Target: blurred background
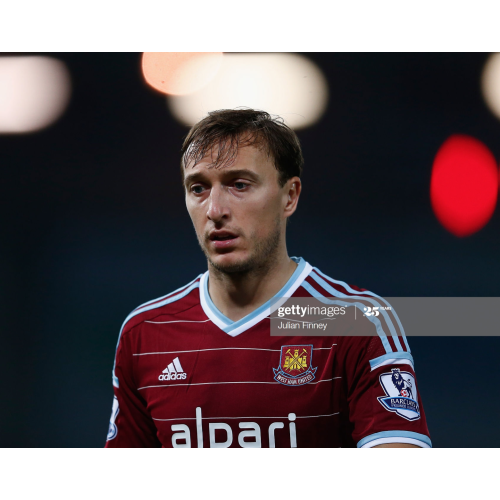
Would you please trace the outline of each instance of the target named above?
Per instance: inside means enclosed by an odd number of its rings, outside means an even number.
[[[500,144],[500,61],[495,53],[309,53],[301,54],[55,53],[49,54],[0,54],[0,145],[2,224],[0,277],[2,408],[0,415],[0,447],[102,447],[105,442],[113,395],[111,373],[118,332],[127,314],[139,304],[178,289],[207,268],[185,208],[179,170],[180,146],[191,124],[212,109],[242,106],[255,107],[279,114],[297,130],[305,156],[304,187],[298,210],[288,227],[288,255],[301,256],[330,276],[389,297],[500,296],[500,208],[497,203]],[[500,435],[497,429],[500,337],[482,337],[483,331],[470,331],[471,337],[411,337],[409,341],[415,360],[420,392],[434,447],[499,447]]]

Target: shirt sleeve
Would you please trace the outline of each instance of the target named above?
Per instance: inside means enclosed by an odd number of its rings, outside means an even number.
[[[421,398],[416,380],[413,358],[409,350],[395,350],[387,353],[388,342],[377,335],[373,336],[352,338],[353,342],[349,351],[351,370],[347,372],[349,418],[352,430],[352,437],[358,448],[371,447],[387,443],[404,443],[416,445],[420,447],[432,447]],[[405,338],[404,346],[409,346]]]
[[[105,447],[162,447],[157,437],[157,430],[147,408],[145,400],[140,395],[134,382],[132,351],[130,345],[130,332],[124,331],[120,337],[116,352],[113,379],[114,395],[111,418]]]

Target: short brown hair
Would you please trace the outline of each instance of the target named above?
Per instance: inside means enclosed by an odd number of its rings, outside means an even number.
[[[181,151],[182,155],[181,165],[182,175],[187,164],[194,160],[193,166],[200,162],[210,151],[214,146],[218,146],[217,156],[211,164],[214,168],[230,165],[235,161],[239,147],[255,145],[262,147],[273,160],[274,165],[278,172],[278,181],[281,187],[292,177],[301,175],[304,162],[299,140],[294,131],[288,127],[280,117],[273,117],[267,112],[251,109],[224,109],[211,112],[203,119],[193,126],[184,140]]]

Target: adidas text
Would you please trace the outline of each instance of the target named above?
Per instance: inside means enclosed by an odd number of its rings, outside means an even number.
[[[186,379],[187,375],[186,373],[168,373],[166,374],[162,374],[158,377],[160,381],[177,380],[182,380]]]

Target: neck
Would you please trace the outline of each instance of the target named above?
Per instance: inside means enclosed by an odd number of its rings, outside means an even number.
[[[208,290],[213,303],[224,315],[233,321],[237,321],[256,309],[276,295],[290,278],[297,267],[296,263],[288,257],[286,247],[281,255],[276,255],[261,265],[245,273],[222,273],[209,264],[209,273]]]

